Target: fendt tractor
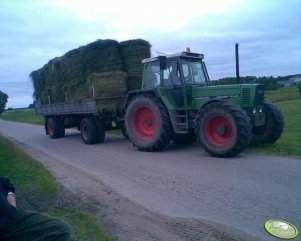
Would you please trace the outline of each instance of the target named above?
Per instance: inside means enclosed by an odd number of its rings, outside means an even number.
[[[105,130],[121,128],[124,134],[140,151],[158,151],[164,148],[172,141],[177,144],[191,144],[197,139],[205,150],[213,156],[220,157],[233,157],[240,153],[251,143],[273,143],[281,136],[284,125],[282,114],[276,106],[264,97],[264,86],[260,84],[242,84],[210,86],[210,82],[204,61],[204,55],[187,51],[179,53],[159,56],[143,60],[143,79],[141,89],[128,92],[127,96],[121,97],[124,101],[124,107],[122,111],[108,111],[104,108],[96,109],[97,102],[104,99],[92,97],[79,103],[72,103],[36,104],[37,113],[44,115],[46,133],[52,138],[64,137],[65,128],[77,127],[81,132],[84,143],[89,144],[104,142]],[[107,101],[111,97],[105,97]],[[111,98],[113,102],[116,97]]]

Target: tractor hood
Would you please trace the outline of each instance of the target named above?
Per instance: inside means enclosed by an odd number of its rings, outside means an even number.
[[[239,105],[243,108],[250,108],[254,106],[262,106],[264,95],[264,86],[259,84],[238,84],[234,85],[227,85],[209,86],[203,87],[205,86],[187,86],[187,88],[191,88],[191,93],[192,109],[199,109],[203,107],[203,105],[209,101],[220,100],[229,100],[229,101]]]

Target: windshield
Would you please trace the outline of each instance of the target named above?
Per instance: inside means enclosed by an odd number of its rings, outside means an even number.
[[[194,61],[195,60],[182,59],[182,67],[184,80],[186,84],[207,84],[207,80],[205,71],[204,70],[204,66],[202,62],[198,60]]]

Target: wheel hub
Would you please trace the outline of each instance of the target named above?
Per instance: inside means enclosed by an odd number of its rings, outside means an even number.
[[[149,117],[147,117],[146,120],[146,125],[149,127],[151,127],[152,123],[152,119]]]
[[[232,123],[228,117],[217,115],[212,115],[206,120],[205,129],[205,133],[210,143],[215,146],[219,147],[223,147],[231,143],[234,137],[234,128]]]
[[[151,138],[153,136],[157,129],[156,122],[156,118],[154,113],[150,108],[146,107],[141,107],[135,111],[133,121],[133,126],[136,133],[139,137],[146,140]]]
[[[226,134],[227,130],[227,127],[224,125],[220,125],[218,128],[218,132],[221,136]]]

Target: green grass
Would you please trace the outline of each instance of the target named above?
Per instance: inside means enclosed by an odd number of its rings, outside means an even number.
[[[29,193],[35,193],[37,196],[46,194],[50,197],[55,197],[58,192],[57,184],[48,170],[44,168],[42,164],[33,159],[27,154],[13,143],[0,134],[0,176],[8,177],[13,183],[16,188],[17,192],[16,192],[20,197]],[[61,218],[67,222],[70,226],[72,235],[70,241],[84,240],[99,241],[108,241],[113,239],[108,233],[97,224],[96,218],[76,208],[66,208],[50,207],[47,213]]]
[[[37,124],[42,125],[44,124],[44,120],[43,116],[37,115],[36,114],[34,109],[18,109],[14,110],[6,111],[0,116],[1,119],[6,120],[19,122],[23,122],[33,124]]]
[[[58,209],[59,208],[54,208],[50,210],[49,209],[49,214],[55,216],[56,216],[66,221],[73,229],[73,234],[70,240],[74,241],[77,240],[85,240],[106,241],[110,241],[114,239],[103,229],[97,224],[95,218],[85,212],[81,211],[77,210],[79,209],[70,208],[66,210]]]
[[[39,163],[34,160],[26,153],[5,138],[0,134],[0,171],[0,175],[9,177],[15,185],[18,191],[19,192],[24,193],[34,191],[43,191],[48,193],[51,195],[55,195],[57,191],[57,187],[55,182],[49,171],[46,169]]]
[[[277,102],[291,100],[298,99],[300,98],[300,94],[298,90],[297,86],[289,86],[291,87],[286,87],[280,88],[276,90],[268,91],[265,92],[265,97],[273,102]]]

